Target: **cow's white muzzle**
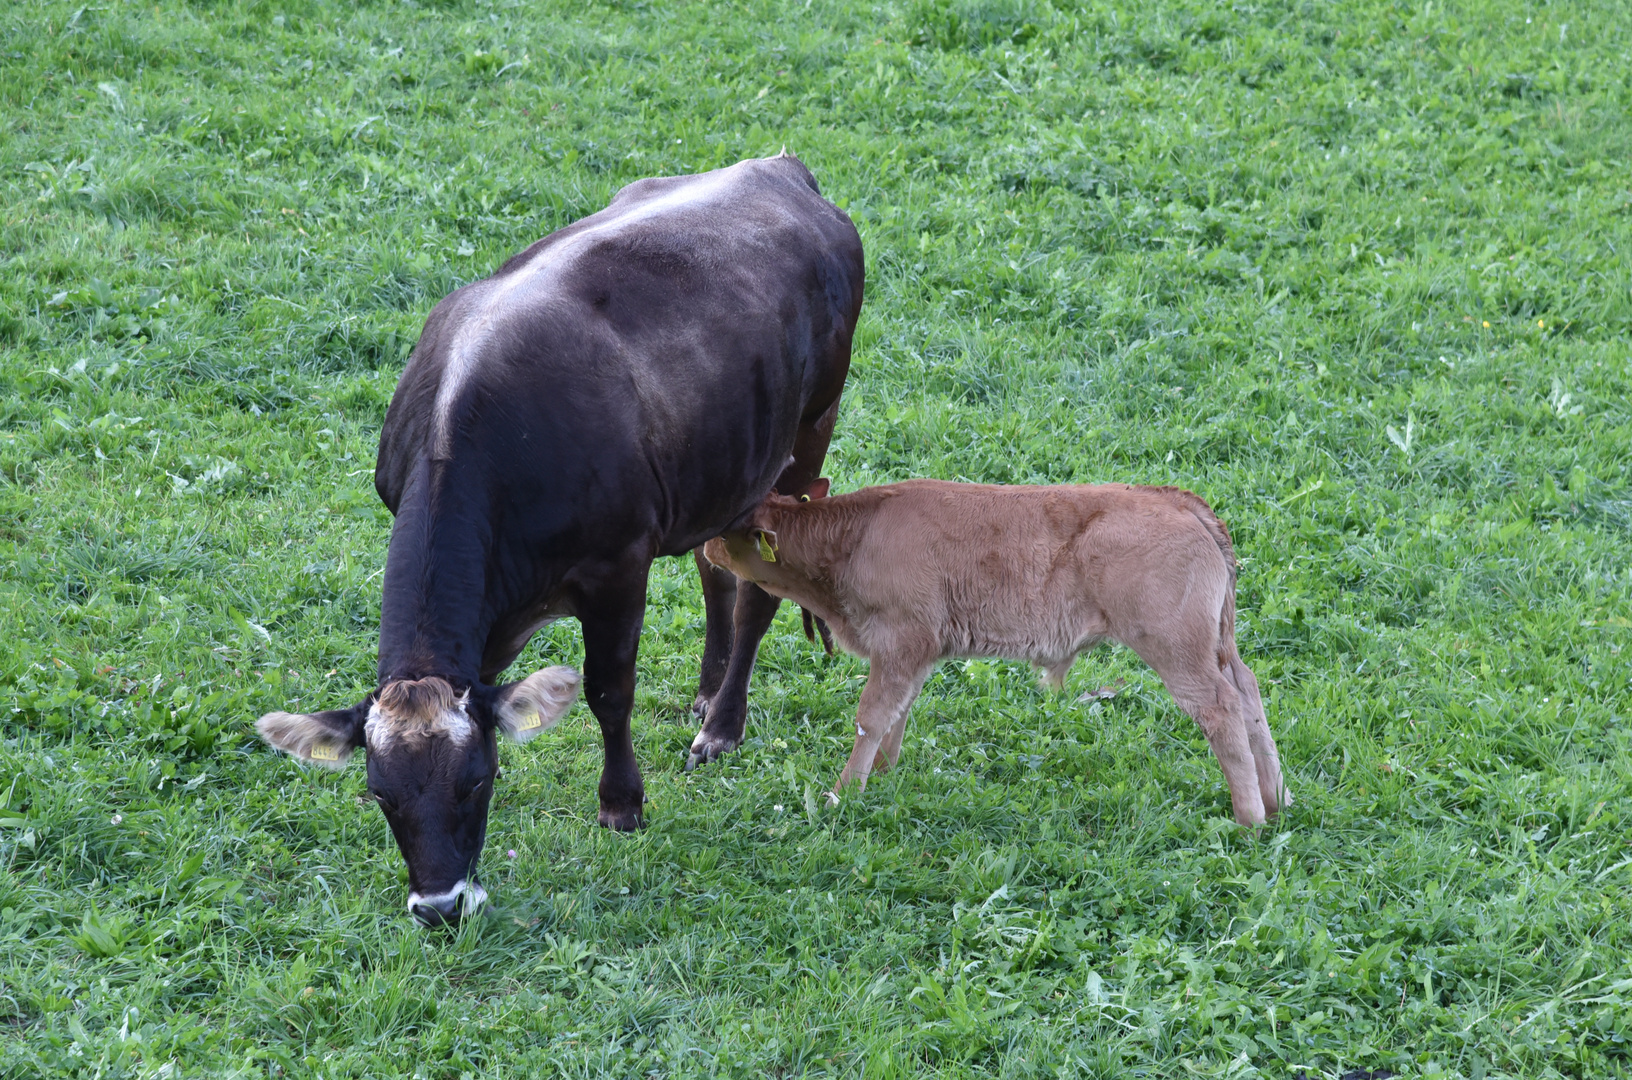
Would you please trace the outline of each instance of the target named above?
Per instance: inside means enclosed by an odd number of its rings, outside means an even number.
[[[488,893],[477,880],[462,879],[446,892],[427,895],[411,892],[407,904],[409,912],[423,925],[430,927],[456,924],[463,916],[473,914],[480,910],[488,899]]]

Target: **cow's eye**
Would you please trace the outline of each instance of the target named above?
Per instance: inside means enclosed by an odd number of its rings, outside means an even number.
[[[468,801],[478,796],[484,789],[488,783],[487,779],[483,778],[471,786],[462,796],[462,800]]]

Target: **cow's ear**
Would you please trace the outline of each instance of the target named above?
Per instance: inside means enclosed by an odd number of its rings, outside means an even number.
[[[327,711],[313,714],[268,713],[257,721],[256,728],[266,743],[304,761],[332,769],[343,769],[353,752],[363,743],[366,703],[348,710]]]
[[[831,486],[829,478],[822,477],[815,480],[807,489],[806,494],[809,500],[815,500],[827,497]]]
[[[494,710],[498,725],[511,740],[524,743],[555,724],[570,708],[577,696],[581,680],[578,672],[571,667],[555,666],[538,671],[522,680],[499,688],[494,699]]]

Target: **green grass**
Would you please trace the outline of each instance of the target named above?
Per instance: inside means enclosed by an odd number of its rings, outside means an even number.
[[[471,1],[14,2],[0,10],[0,1076],[357,1076],[1332,1077],[1361,1068],[1418,1076],[1591,1078],[1632,1075],[1632,741],[1627,656],[1631,589],[1632,25],[1619,1],[1167,0],[553,5]],[[252,737],[261,711],[349,705],[371,687],[387,518],[371,490],[374,441],[398,370],[433,302],[640,176],[703,170],[788,146],[860,227],[869,255],[868,297],[830,472],[839,489],[914,475],[1011,482],[1112,480],[1183,484],[1207,497],[1232,527],[1242,559],[1240,648],[1261,679],[1298,805],[1259,836],[1235,828],[1219,769],[1153,675],[1122,651],[1090,656],[1053,698],[1018,664],[947,664],[914,710],[901,768],[831,812],[816,801],[843,763],[863,665],[813,653],[785,610],[761,654],[747,744],[727,761],[683,774],[702,614],[688,562],[654,572],[635,724],[651,826],[633,837],[594,827],[599,737],[581,704],[553,736],[506,750],[485,863],[493,915],[450,936],[422,933],[405,918],[402,864],[360,775],[305,772]],[[578,660],[575,625],[542,634],[521,664]],[[1075,698],[1120,676],[1129,687],[1109,702]]]

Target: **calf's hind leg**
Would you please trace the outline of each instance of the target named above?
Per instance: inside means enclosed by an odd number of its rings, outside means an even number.
[[[1292,804],[1292,796],[1284,780],[1278,756],[1278,751],[1266,719],[1256,678],[1238,656],[1231,654],[1225,671],[1237,689],[1240,698],[1250,748],[1254,759],[1266,815],[1271,818]]]
[[[1133,647],[1157,672],[1180,707],[1199,724],[1222,769],[1230,791],[1234,817],[1239,824],[1253,826],[1265,822],[1265,803],[1260,790],[1257,767],[1249,739],[1242,700],[1233,680],[1223,672],[1217,642],[1152,642],[1147,639]]]

